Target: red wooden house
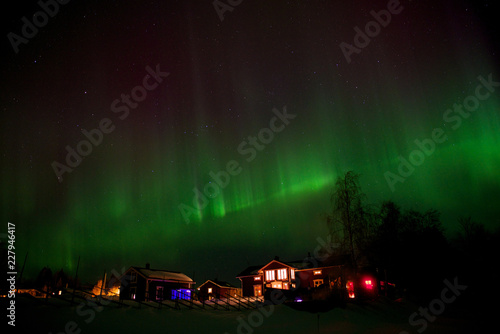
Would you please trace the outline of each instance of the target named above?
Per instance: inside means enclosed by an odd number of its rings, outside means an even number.
[[[206,300],[226,298],[230,297],[233,298],[241,296],[241,289],[236,287],[231,284],[227,282],[216,280],[208,280],[198,287],[198,296],[200,300]]]
[[[121,276],[120,299],[128,299],[140,301],[159,301],[169,299],[191,299],[191,292],[195,283],[191,278],[180,272],[152,269],[147,263],[145,267],[131,267]]]
[[[297,261],[285,262],[276,258],[265,265],[261,266],[253,266],[246,269],[236,277],[241,280],[242,287],[242,295],[247,297],[254,296],[266,296],[274,289],[280,289],[288,299],[296,300],[315,300],[333,298],[331,297],[343,298],[346,293],[346,289],[348,281],[352,276],[352,271],[345,266],[341,265],[328,265],[317,261],[313,259],[302,261]]]

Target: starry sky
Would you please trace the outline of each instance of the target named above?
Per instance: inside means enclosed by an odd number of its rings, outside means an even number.
[[[1,103],[1,223],[5,232],[8,221],[16,225],[16,253],[19,267],[28,251],[25,276],[34,276],[44,265],[74,274],[79,256],[81,280],[95,281],[106,271],[150,262],[152,267],[182,271],[200,282],[215,277],[234,282],[234,276],[248,265],[265,263],[276,255],[286,259],[302,259],[327,233],[324,215],[329,211],[329,195],[337,177],[352,169],[361,175],[360,183],[370,205],[376,206],[391,199],[406,209],[439,209],[447,234],[456,230],[458,216],[471,216],[491,229],[499,225],[500,175],[500,97],[497,38],[492,33],[495,23],[491,1],[401,1],[389,22],[370,32],[369,42],[356,35],[377,13],[388,8],[388,1],[243,1],[219,14],[211,1],[71,1],[52,10],[52,16],[36,15],[42,8],[34,0],[2,12],[3,31],[0,99]],[[24,32],[33,35],[13,47],[9,32],[22,39],[24,23],[41,22],[36,34],[27,27]],[[417,152],[417,142],[428,142],[436,129],[442,136],[426,154]],[[401,159],[417,164],[401,177]],[[481,76],[490,86],[480,88],[482,100],[474,99]],[[341,45],[355,46],[359,46],[346,57]],[[466,101],[471,112],[452,110]],[[398,182],[388,182],[387,174],[399,177]],[[68,152],[84,152],[77,158]]]

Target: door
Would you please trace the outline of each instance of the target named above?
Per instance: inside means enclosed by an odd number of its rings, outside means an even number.
[[[156,300],[163,300],[164,292],[164,287],[162,286],[157,286],[156,289]]]
[[[261,285],[254,285],[254,296],[262,296],[262,289]]]

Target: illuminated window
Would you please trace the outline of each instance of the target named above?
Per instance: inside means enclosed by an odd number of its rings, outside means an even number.
[[[262,287],[259,285],[254,285],[254,296],[262,296]]]
[[[261,279],[261,277],[259,276],[257,276],[255,277],[254,278],[255,281],[260,281]]]
[[[317,280],[313,280],[314,286],[314,287],[318,287],[322,285],[323,283],[323,279],[315,279]]]
[[[322,271],[320,270],[316,270],[312,273],[315,275],[321,275],[322,273]]]
[[[209,294],[212,293],[212,288],[210,288],[212,287],[208,288],[208,292]]]
[[[274,281],[275,279],[275,271],[273,270],[269,270],[267,271],[266,272],[266,281]]]
[[[133,287],[131,288],[130,289],[130,299],[135,300],[136,298],[136,289],[137,288]]]
[[[272,288],[276,289],[280,289],[284,288],[282,286],[282,282],[276,281],[272,283],[271,286]]]
[[[178,299],[189,300],[191,299],[191,290],[187,289],[180,289],[176,290],[172,290],[172,292],[171,299],[174,300]]]
[[[372,280],[365,280],[365,285],[367,289],[373,289],[373,287]]]
[[[277,269],[278,275],[278,280],[286,280],[287,278],[287,269],[279,269],[278,271]]]
[[[295,279],[295,270],[293,269],[291,269],[290,274],[291,274],[291,278],[292,280]]]

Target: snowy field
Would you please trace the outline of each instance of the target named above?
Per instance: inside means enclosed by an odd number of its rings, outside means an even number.
[[[321,313],[313,313],[295,310],[286,305],[268,306],[258,309],[241,311],[220,309],[192,310],[185,308],[177,310],[166,307],[156,308],[146,304],[140,306],[136,303],[121,305],[112,303],[104,307],[89,303],[76,306],[69,306],[65,303],[52,300],[47,306],[37,300],[18,297],[16,305],[16,331],[35,333],[157,333],[279,333],[400,333],[405,331],[409,333],[419,333],[420,326],[410,326],[408,319],[409,315],[418,310],[418,305],[402,301],[396,302],[381,298],[375,301],[360,303],[351,303],[342,308],[337,308]],[[480,320],[463,311],[451,309],[438,316],[421,333],[473,333],[484,328]]]

